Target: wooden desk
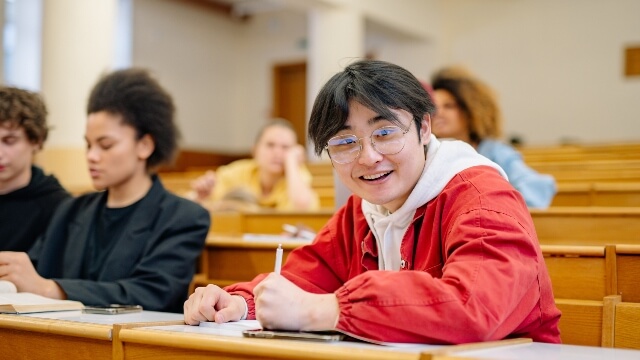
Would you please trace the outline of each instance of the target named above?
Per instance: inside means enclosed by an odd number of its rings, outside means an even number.
[[[483,350],[475,350],[460,352],[445,359],[507,359],[530,360],[568,360],[598,359],[617,360],[636,360],[640,358],[640,351],[599,347],[540,343],[532,342],[531,343],[500,347],[496,347]]]
[[[55,312],[21,315],[0,314],[0,354],[10,354],[13,359],[62,359],[66,360],[83,359],[111,359],[113,352],[112,336],[115,326],[133,327],[140,326],[165,325],[183,323],[181,315],[165,313],[145,312],[134,314],[110,315],[97,315],[83,314],[78,310],[68,312]]]
[[[112,355],[112,325],[81,323],[49,319],[26,317],[18,315],[10,315],[0,314],[0,354],[4,354],[16,359],[63,359],[68,360],[79,359],[110,359]]]
[[[584,245],[631,244],[640,244],[640,208],[630,207],[558,207],[545,210],[530,210],[539,240],[541,244]]]
[[[225,233],[237,235],[247,233],[270,234],[279,234],[283,232],[282,226],[285,224],[297,225],[302,224],[317,232],[324,226],[334,213],[334,210],[325,210],[309,212],[297,212],[269,211],[268,210],[257,212],[214,212],[211,214],[212,222],[210,232],[215,233]]]
[[[185,325],[181,326],[170,326],[121,329],[114,338],[115,348],[119,349],[113,360],[130,359],[160,359],[187,358],[191,360],[204,359],[295,359],[370,360],[378,359],[383,360],[427,360],[438,354],[452,353],[465,350],[529,343],[531,339],[513,339],[491,342],[466,344],[450,346],[424,345],[409,347],[394,347],[355,342],[346,342],[318,343],[303,341],[260,339],[216,335],[213,331],[206,333],[202,328]]]
[[[292,250],[310,242],[292,241],[245,241],[242,236],[235,236],[224,234],[210,234],[207,239],[204,250],[201,256],[200,274],[195,279],[195,286],[204,286],[208,284],[215,284],[222,287],[235,283],[252,280],[257,274],[273,272],[275,261],[275,250],[281,243],[283,248],[283,262]]]

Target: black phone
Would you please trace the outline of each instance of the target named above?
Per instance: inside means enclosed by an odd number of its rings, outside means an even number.
[[[82,312],[89,314],[101,314],[110,315],[128,313],[141,312],[143,309],[143,307],[139,305],[128,305],[113,304],[106,306],[85,306]]]
[[[314,332],[292,331],[279,331],[260,329],[255,330],[243,330],[243,336],[246,337],[276,339],[308,340],[311,341],[320,341],[324,342],[339,341],[343,339],[345,335],[335,332]]]

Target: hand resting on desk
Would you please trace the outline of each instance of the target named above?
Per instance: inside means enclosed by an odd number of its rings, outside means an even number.
[[[256,318],[264,328],[286,330],[316,331],[321,330],[334,330],[337,323],[339,312],[338,302],[335,294],[316,294],[304,291],[284,277],[278,274],[271,273],[254,288],[254,297]],[[204,288],[197,288],[185,303],[184,310],[185,324],[195,325],[205,321],[214,321],[219,323],[240,320],[245,312],[246,306],[244,298],[240,296],[234,296],[214,285],[209,285]]]
[[[44,278],[38,274],[27,254],[23,252],[16,252],[4,251],[0,253],[0,279],[12,282],[16,287],[18,292],[28,292],[55,299],[66,299],[66,295],[55,281]]]
[[[211,284],[204,287],[198,287],[184,304],[184,320],[187,325],[197,325],[201,322],[214,321],[217,323],[222,323],[240,320],[245,312],[246,306],[244,298],[231,295],[219,287]]]

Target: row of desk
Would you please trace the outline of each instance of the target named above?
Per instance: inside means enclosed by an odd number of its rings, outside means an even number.
[[[316,359],[348,360],[355,359],[403,360],[450,359],[586,359],[610,359],[627,360],[640,358],[640,351],[620,349],[534,343],[527,339],[514,339],[492,342],[445,346],[430,345],[388,346],[346,341],[323,343],[301,341],[245,338],[228,332],[222,335],[219,329],[183,325],[181,314],[156,313],[146,311],[138,314],[100,315],[83,314],[78,311],[24,315],[0,315],[0,358],[23,359],[138,359],[173,359],[178,358],[201,359],[209,358],[224,359]]]
[[[531,209],[531,213],[540,244],[585,245],[632,244],[640,244],[640,208],[630,207],[571,207],[567,206],[540,210]],[[253,213],[225,212],[212,212],[212,219],[211,232],[239,235],[245,233],[254,233],[277,234],[281,233],[283,224],[302,224],[316,231],[320,230],[333,215],[335,211],[297,212],[262,211]]]

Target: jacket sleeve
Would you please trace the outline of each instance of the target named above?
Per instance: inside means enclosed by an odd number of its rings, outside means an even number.
[[[379,341],[448,344],[502,339],[512,334],[537,306],[540,296],[537,274],[539,265],[534,244],[523,240],[526,236],[517,220],[505,214],[478,209],[466,213],[458,217],[444,236],[443,245],[444,260],[440,275],[437,267],[428,271],[367,271],[346,282],[344,286],[336,291],[340,309],[338,329],[347,333]]]
[[[81,301],[86,305],[133,304],[140,304],[147,310],[175,312],[182,312],[183,304],[187,297],[188,287],[194,275],[196,260],[203,248],[210,224],[210,217],[207,211],[193,203],[181,199],[172,203],[164,208],[148,233],[141,237],[149,240],[141,242],[139,251],[133,249],[138,245],[133,243],[131,249],[119,249],[120,263],[123,268],[133,262],[132,269],[122,276],[113,275],[114,278],[102,278],[97,281],[65,278],[54,278],[70,299]],[[115,275],[121,269],[115,268],[111,269]]]

